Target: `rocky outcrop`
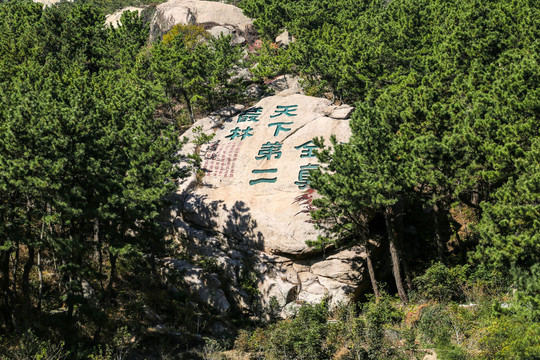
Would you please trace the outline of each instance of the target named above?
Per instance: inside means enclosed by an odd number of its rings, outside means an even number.
[[[188,290],[202,302],[212,307],[222,313],[226,313],[230,310],[231,306],[221,288],[222,284],[216,275],[207,273],[200,267],[183,260],[169,259],[165,259],[164,264],[164,268],[166,272],[174,271],[181,275],[183,280],[187,286]]]
[[[157,6],[151,22],[150,28],[151,40],[155,40],[170,30],[174,25],[181,24],[194,24],[203,25],[212,35],[217,36],[220,34],[229,35],[233,35],[233,41],[237,43],[241,43],[245,41],[252,28],[253,23],[251,19],[242,14],[242,10],[232,5],[224,4],[219,2],[190,0],[170,0]]]
[[[197,151],[201,157],[204,176],[191,176],[182,183],[175,196],[175,205],[169,215],[168,223],[172,231],[182,242],[196,263],[201,258],[213,258],[219,270],[214,273],[224,279],[222,288],[231,305],[243,310],[249,306],[250,295],[246,285],[246,274],[253,277],[252,281],[260,293],[264,306],[272,301],[287,310],[297,302],[315,303],[327,298],[331,306],[348,301],[352,295],[368,285],[364,271],[365,254],[361,248],[330,252],[324,256],[306,245],[306,240],[315,240],[319,233],[310,220],[308,209],[315,193],[309,188],[309,170],[319,166],[314,153],[316,147],[312,140],[316,137],[329,138],[332,134],[340,141],[346,141],[351,134],[345,114],[351,107],[333,107],[329,100],[291,93],[299,92],[293,88],[285,88],[277,95],[263,99],[253,106],[235,115],[242,107],[236,106],[198,121],[192,127],[201,129],[207,134],[215,134],[211,142],[199,147],[192,142],[185,146],[182,153],[187,154]],[[190,130],[185,135],[191,142],[198,136]],[[283,81],[293,83],[292,79],[285,77]]]
[[[240,44],[253,37],[255,33],[253,29],[253,21],[249,18],[242,14],[242,10],[232,5],[224,4],[219,2],[196,0],[170,0],[156,6],[148,7],[127,7],[106,16],[106,25],[116,27],[124,11],[136,11],[140,14],[143,10],[148,9],[151,16],[150,21],[150,41],[154,41],[160,38],[174,26],[178,24],[186,25],[191,24],[201,25],[207,30],[209,34],[215,37],[222,35],[231,35],[233,43]]]
[[[281,46],[287,46],[291,43],[295,41],[294,37],[286,30],[285,31],[276,37],[275,40],[276,44],[280,45]]]
[[[329,104],[329,100],[296,94],[289,96],[279,96],[267,97],[240,115],[227,119],[208,117],[194,124],[206,133],[216,132],[211,143],[202,147],[200,153],[203,158],[202,167],[205,175],[196,191],[186,192],[182,209],[184,219],[201,227],[215,230],[237,238],[250,238],[254,248],[264,249],[271,253],[297,256],[314,252],[306,245],[305,240],[314,240],[319,234],[315,229],[306,211],[311,195],[307,193],[309,182],[309,170],[318,167],[314,151],[316,147],[311,139],[320,136],[328,138],[333,134],[338,140],[345,141],[350,133],[348,122],[325,117],[322,112]],[[183,149],[187,152],[193,152],[196,145],[190,144]],[[186,136],[192,139],[195,135],[189,131]]]
[[[105,25],[114,27],[118,26],[122,15],[124,11],[138,12],[139,15],[146,8],[142,7],[135,7],[131,6],[119,10],[113,13],[106,16]]]
[[[73,0],[34,0],[34,2],[38,2],[44,4],[46,6],[48,6],[53,5],[62,1],[73,2]]]

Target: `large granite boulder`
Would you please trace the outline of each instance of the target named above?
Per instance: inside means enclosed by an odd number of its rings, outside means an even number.
[[[219,275],[226,278],[229,288],[224,291],[230,298],[241,299],[247,304],[249,299],[242,288],[242,275],[248,270],[254,273],[263,304],[268,305],[273,297],[283,307],[300,302],[318,302],[327,298],[331,306],[349,301],[351,296],[367,286],[364,263],[365,253],[361,247],[340,251],[334,250],[322,255],[306,245],[306,240],[315,240],[319,233],[310,220],[308,207],[315,194],[309,187],[309,170],[318,167],[313,138],[320,137],[328,139],[333,135],[340,141],[346,141],[350,135],[349,122],[343,114],[345,108],[333,106],[329,100],[291,93],[289,88],[277,95],[264,98],[251,107],[243,110],[241,106],[232,107],[196,122],[192,128],[215,136],[210,142],[201,146],[194,143],[198,133],[190,130],[184,134],[191,142],[181,150],[185,155],[196,152],[202,157],[202,172],[187,179],[182,183],[175,197],[176,205],[170,213],[168,221],[174,233],[184,240],[185,245],[194,257],[203,256],[214,258],[222,270]]]
[[[222,33],[225,35],[233,34],[234,42],[239,43],[245,41],[245,36],[252,29],[253,21],[242,13],[242,10],[232,5],[212,1],[186,0],[170,0],[156,6],[155,12],[151,22],[150,30],[151,40],[155,40],[170,30],[174,25],[181,24],[185,25],[190,24],[194,24],[203,25],[212,35],[217,36]]]
[[[62,1],[73,2],[73,0],[34,0],[34,2],[38,2],[44,4],[46,6],[48,6],[53,5]]]

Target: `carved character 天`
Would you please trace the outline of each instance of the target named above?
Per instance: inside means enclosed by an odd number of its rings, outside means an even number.
[[[291,112],[295,112],[297,109],[298,105],[290,105],[288,106],[277,106],[277,109],[276,109],[274,114],[270,116],[270,118],[274,118],[279,116],[284,115],[291,117],[293,116],[297,116],[298,115]]]

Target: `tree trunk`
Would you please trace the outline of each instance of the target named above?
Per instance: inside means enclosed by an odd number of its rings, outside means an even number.
[[[43,273],[41,255],[41,249],[38,249],[37,259],[38,273],[39,280],[38,297],[38,303],[37,307],[38,317],[42,316],[41,315],[42,304],[43,284]]]
[[[375,277],[375,273],[372,262],[371,256],[371,252],[369,249],[369,245],[366,245],[366,259],[368,271],[369,274],[372,287],[376,300],[377,301],[379,300],[380,296],[380,294],[377,282]]]
[[[10,287],[10,251],[6,250],[1,253],[2,255],[1,272],[2,270],[2,285],[1,290],[3,295],[2,302],[2,312],[5,322],[8,331],[12,331],[14,327],[13,326],[12,309],[11,305],[12,303]]]
[[[195,121],[192,107],[190,98],[186,91],[183,88],[181,91],[183,96],[186,103],[191,123],[193,124]]]
[[[102,247],[101,238],[99,235],[99,230],[100,228],[99,223],[99,219],[95,217],[93,226],[94,234],[94,240],[96,244],[98,259],[98,270],[100,286],[100,287],[103,292],[104,287],[103,286],[102,276],[103,268],[103,260]]]
[[[15,252],[13,260],[12,273],[13,282],[12,285],[13,293],[16,294],[17,292],[17,275],[18,271],[19,261],[20,247],[18,239],[15,244]]]
[[[113,287],[116,276],[117,268],[116,270],[117,255],[113,255],[109,250],[110,268],[111,266],[110,275],[108,286],[108,290],[111,294],[113,290]]]
[[[74,305],[72,301],[69,301],[68,305],[67,318],[69,322],[71,322],[73,318],[74,309]]]
[[[403,213],[404,211],[404,202],[401,198],[396,205],[396,224],[396,228],[398,229],[396,239],[396,248],[400,256],[400,261],[403,268],[406,286],[408,291],[412,290],[412,283],[411,274],[409,269],[407,257],[403,254],[402,249],[404,229]]]
[[[156,258],[154,253],[153,246],[152,247],[150,259],[151,276],[152,282],[155,282],[156,278],[157,280],[156,262]]]
[[[396,285],[400,298],[404,303],[408,303],[407,295],[403,286],[400,267],[400,255],[396,243],[396,235],[393,227],[392,220],[393,215],[391,207],[387,207],[385,213],[385,220],[389,241],[389,248],[391,256],[393,274],[395,279]]]
[[[22,278],[23,305],[24,313],[24,320],[26,329],[32,327],[32,310],[29,277],[30,273],[34,264],[35,250],[33,246],[28,245],[28,259],[24,266]]]
[[[433,219],[435,226],[435,241],[436,243],[439,260],[444,264],[446,263],[444,247],[443,241],[441,235],[441,228],[439,218],[440,216],[438,203],[433,206]]]
[[[46,222],[42,221],[42,228],[40,236],[40,248],[38,249],[37,258],[38,276],[39,280],[38,297],[38,302],[37,309],[38,317],[41,317],[42,300],[43,286],[43,271],[42,266],[41,251],[41,247],[43,243],[45,228],[45,223]]]

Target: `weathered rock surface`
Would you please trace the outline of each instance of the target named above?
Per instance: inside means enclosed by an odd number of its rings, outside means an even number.
[[[73,0],[34,0],[34,2],[38,2],[43,4],[47,6],[52,5],[53,5],[62,1],[73,2]]]
[[[189,263],[183,260],[166,259],[164,265],[166,270],[174,270],[181,274],[183,279],[189,287],[189,291],[199,298],[199,300],[211,306],[222,313],[228,312],[231,307],[221,287],[222,284],[216,275],[205,273],[202,268]]]
[[[349,105],[341,105],[339,106],[330,106],[323,110],[323,112],[325,115],[334,119],[348,119],[354,110],[354,107],[353,107]]]
[[[346,141],[350,132],[348,122],[334,120],[323,115],[321,111],[329,105],[329,100],[297,95],[267,97],[243,114],[226,120],[209,117],[196,122],[193,127],[202,127],[204,132],[216,132],[212,143],[201,148],[202,166],[206,174],[199,189],[185,194],[183,211],[184,219],[205,228],[211,228],[231,236],[250,240],[254,248],[263,249],[276,254],[298,255],[313,252],[304,242],[316,238],[318,234],[305,211],[307,206],[297,197],[306,196],[305,191],[308,187],[309,168],[317,168],[317,161],[313,151],[315,147],[311,139],[318,136],[329,138],[333,133],[339,141]],[[188,152],[194,150],[195,145],[191,144],[183,149]],[[186,136],[192,138],[195,134],[188,132]]]
[[[123,12],[128,11],[134,12],[135,11],[139,13],[140,14],[144,9],[144,7],[135,7],[131,6],[119,10],[113,13],[106,16],[105,24],[108,26],[112,26],[114,27],[118,26]]]
[[[280,45],[287,46],[292,42],[294,42],[295,39],[294,38],[286,29],[285,31],[276,37],[275,42]]]
[[[300,84],[298,77],[287,74],[286,75],[282,75],[276,78],[267,85],[278,94],[276,95],[285,96],[297,94],[304,94]]]
[[[365,253],[359,247],[322,256],[306,245],[305,240],[315,240],[319,234],[310,220],[307,208],[314,194],[309,189],[309,170],[318,166],[312,138],[336,136],[339,141],[346,141],[350,135],[348,121],[325,116],[324,111],[330,107],[330,101],[298,94],[288,95],[290,88],[284,87],[279,95],[265,98],[252,107],[236,115],[241,108],[237,106],[200,120],[193,125],[215,135],[211,142],[199,148],[204,174],[202,178],[193,176],[183,181],[175,196],[176,205],[171,211],[168,220],[173,231],[196,260],[201,256],[213,258],[221,270],[218,275],[227,279],[221,287],[230,304],[245,310],[249,305],[250,297],[245,288],[246,274],[253,274],[264,305],[269,305],[273,297],[288,312],[299,302],[315,303],[327,298],[331,306],[349,301],[351,295],[368,285],[364,270]],[[190,142],[182,151],[185,155],[196,151],[196,146]],[[185,136],[192,140],[197,135],[189,130]],[[294,79],[284,78],[288,82]]]
[[[170,0],[157,6],[154,15],[152,19],[150,29],[151,39],[154,40],[171,29],[174,25],[181,24],[195,24],[204,25],[212,35],[217,36],[221,33],[225,35],[233,34],[233,42],[240,43],[245,41],[244,34],[250,31],[253,23],[251,19],[245,16],[240,9],[232,5],[224,4],[219,2],[192,0]]]

